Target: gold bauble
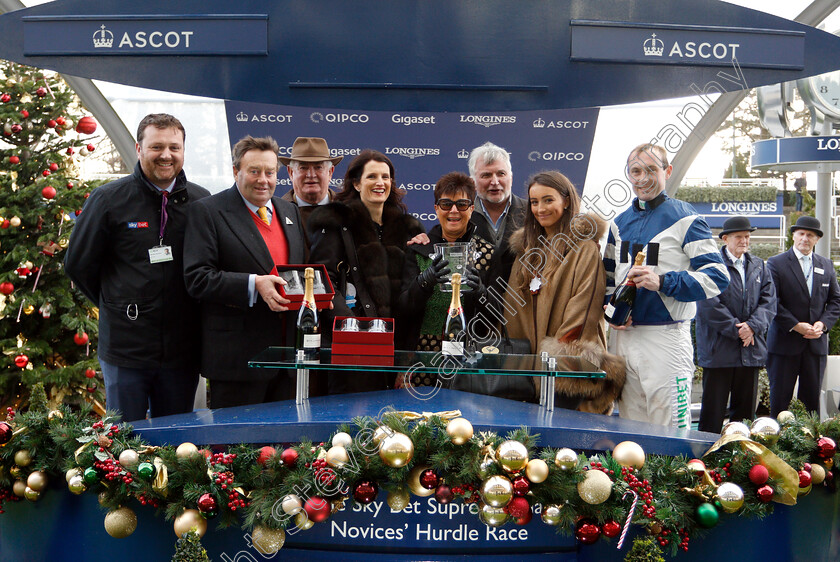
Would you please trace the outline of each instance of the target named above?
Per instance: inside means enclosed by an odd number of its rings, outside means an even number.
[[[129,507],[122,507],[109,511],[106,515],[104,521],[104,526],[106,531],[111,537],[119,539],[128,537],[134,532],[137,526],[137,516]]]
[[[373,432],[372,440],[375,445],[379,445],[384,438],[395,433],[390,427],[386,426],[380,426]]]
[[[798,496],[805,496],[809,494],[811,492],[812,488],[812,484],[809,484],[807,487],[803,488],[802,487],[798,488]]]
[[[9,470],[10,476],[11,476],[16,479],[21,479],[23,476],[23,471],[21,467],[17,466],[12,466]]]
[[[31,315],[34,311],[34,306],[32,305],[26,305],[23,310],[24,314],[27,315]]]
[[[337,432],[333,437],[331,442],[333,446],[337,446],[344,447],[345,449],[351,446],[353,442],[353,438],[348,433],[344,432]]]
[[[295,517],[295,524],[298,529],[303,530],[307,530],[311,528],[315,523],[309,519],[305,511],[300,511]]]
[[[504,524],[508,520],[509,516],[503,508],[490,506],[491,505],[482,505],[479,511],[479,519],[489,527],[498,527]]]
[[[281,549],[285,541],[285,531],[282,529],[272,529],[262,525],[256,525],[253,530],[252,535],[252,545],[260,554],[267,555],[273,555]]]
[[[10,226],[15,227],[16,227],[20,226],[21,222],[21,221],[20,217],[14,216],[9,220],[10,222]]]
[[[532,483],[538,484],[546,480],[549,474],[549,468],[546,462],[541,459],[533,459],[528,462],[525,470],[526,478]]]
[[[663,529],[662,525],[658,522],[654,521],[648,526],[648,533],[655,536],[660,534],[661,533]]]
[[[79,495],[83,493],[86,489],[86,485],[81,475],[76,475],[71,478],[67,483],[69,491],[75,495]]]
[[[834,464],[834,460],[833,458],[829,458],[822,461],[822,462],[828,471],[832,469]]]
[[[472,424],[466,418],[460,417],[449,421],[446,427],[446,431],[452,443],[456,445],[462,445],[472,438],[474,431]]]
[[[740,422],[729,422],[723,427],[722,432],[722,436],[736,435],[740,435],[748,439],[752,437],[751,436],[750,429],[744,423]]]
[[[97,498],[99,505],[104,507],[104,506],[108,500],[108,494],[107,490],[103,490],[98,494]]]
[[[71,479],[77,476],[81,477],[82,475],[82,469],[78,467],[76,467],[68,470],[67,470],[65,474],[66,480],[69,483]]]
[[[328,465],[334,468],[342,468],[349,460],[349,455],[344,446],[332,446],[327,452],[325,459]]]
[[[608,475],[599,470],[591,469],[586,472],[585,479],[576,485],[580,497],[586,502],[593,505],[601,504],[609,498],[612,490],[612,482]]]
[[[65,249],[69,244],[69,239],[64,237],[63,237],[59,239],[58,244],[62,249]]]
[[[415,496],[426,497],[433,495],[435,493],[435,489],[427,489],[421,485],[419,481],[420,477],[424,471],[430,468],[428,465],[420,465],[413,468],[408,475],[407,484],[410,490]]]
[[[34,502],[39,500],[42,492],[34,490],[28,486],[25,486],[24,497],[28,500]]]
[[[288,515],[294,515],[298,513],[302,510],[303,504],[301,500],[297,495],[293,494],[289,494],[283,498],[281,505],[283,512]]]
[[[561,520],[561,505],[555,504],[549,504],[542,507],[541,520],[548,525],[555,526],[559,524]]]
[[[126,469],[133,470],[139,465],[140,459],[138,452],[132,449],[125,449],[120,453],[119,458],[119,464]]]
[[[47,476],[45,472],[39,471],[34,471],[28,476],[27,481],[27,486],[32,489],[38,492],[42,492],[47,485]]]
[[[615,446],[612,455],[615,460],[622,466],[627,467],[632,467],[640,469],[644,466],[645,460],[645,453],[640,445],[632,441],[623,441]]]
[[[14,494],[19,497],[24,497],[25,493],[27,487],[25,482],[21,480],[17,480],[13,483],[12,490]]]
[[[17,466],[21,467],[25,467],[32,463],[31,453],[27,450],[23,449],[17,451],[14,456],[14,461]]]
[[[410,503],[410,494],[408,488],[404,486],[399,486],[388,493],[386,500],[387,504],[393,512],[400,512]]]
[[[578,458],[576,453],[571,448],[562,448],[555,454],[555,465],[562,470],[565,471],[573,470],[577,466]]]
[[[63,413],[59,410],[55,409],[57,410],[51,410],[48,414],[48,420],[63,419]]]
[[[498,448],[496,452],[496,459],[503,470],[509,473],[514,473],[523,470],[529,461],[528,452],[524,444],[514,440],[510,440],[502,443]]]
[[[822,465],[814,463],[811,468],[811,480],[812,484],[817,485],[821,484],[824,482],[826,474],[825,470]]]
[[[197,509],[186,509],[175,519],[174,526],[175,534],[180,538],[191,529],[195,529],[200,537],[204,535],[207,529],[207,522]]]
[[[513,487],[511,481],[504,476],[496,475],[488,478],[482,482],[480,492],[483,502],[492,507],[505,507],[511,500],[513,496]]]
[[[184,442],[179,445],[176,450],[176,457],[181,460],[185,460],[189,458],[200,454],[197,446],[190,442]]]
[[[727,513],[733,513],[737,511],[743,506],[744,500],[744,493],[740,486],[731,482],[726,482],[718,485],[716,492],[716,496],[723,510]]]
[[[750,428],[751,436],[754,440],[768,447],[775,445],[779,438],[780,430],[779,422],[769,417],[761,417],[754,420]]]
[[[414,446],[410,438],[406,434],[396,432],[382,439],[380,444],[379,455],[382,461],[388,466],[394,468],[398,468],[406,465],[412,459],[414,452]]]
[[[777,421],[781,424],[786,424],[791,422],[795,420],[795,415],[789,411],[785,410],[779,412],[776,417]]]

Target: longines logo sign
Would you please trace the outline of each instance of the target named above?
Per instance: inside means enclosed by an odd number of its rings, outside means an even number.
[[[730,66],[736,59],[741,67],[766,68],[800,70],[804,68],[804,32],[778,30],[670,24],[596,21],[588,20],[571,20],[572,42],[570,59],[574,61],[709,66]]]
[[[87,16],[30,16],[22,18],[24,26],[24,52],[25,56],[48,55],[53,56],[98,55],[266,55],[268,46],[268,15],[221,15],[133,16],[91,15]]]

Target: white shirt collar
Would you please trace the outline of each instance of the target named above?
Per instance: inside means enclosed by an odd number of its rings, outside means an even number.
[[[239,190],[237,185],[237,191],[245,204],[248,208],[250,210],[256,215],[259,207],[253,204],[246,199]],[[265,205],[268,211],[269,215],[273,215],[273,208],[270,198]]]
[[[325,205],[329,203],[329,190],[323,199],[314,205],[303,200],[296,195],[298,194],[294,194],[294,197],[298,206],[300,207],[311,206],[316,206]]]

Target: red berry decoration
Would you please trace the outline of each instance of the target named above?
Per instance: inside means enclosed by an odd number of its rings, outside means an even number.
[[[80,119],[76,127],[76,131],[83,134],[90,134],[94,133],[97,127],[97,124],[94,118],[89,116],[85,116]]]
[[[450,486],[445,484],[441,484],[436,488],[434,496],[437,502],[444,505],[450,503],[454,498],[454,494]]]
[[[755,465],[750,469],[748,477],[752,483],[758,486],[762,486],[766,483],[769,478],[769,471],[765,466],[761,465]]]
[[[589,518],[581,518],[576,525],[575,534],[576,539],[580,542],[587,545],[594,544],[600,537],[601,531],[599,527],[595,522],[595,521]]]
[[[812,479],[810,472],[803,470],[798,471],[799,479],[799,488],[807,488],[811,485]]]
[[[309,520],[315,523],[321,522],[327,519],[330,514],[331,508],[330,504],[323,498],[317,496],[313,496],[304,503],[304,509]]]
[[[95,147],[96,148],[94,144],[88,144],[86,147],[89,152],[91,152],[95,151]]]
[[[0,445],[4,444],[10,441],[13,435],[13,431],[11,427],[8,423],[4,422],[0,422]]]
[[[9,102],[11,100],[11,96],[9,94],[5,93],[1,95],[0,96],[0,102],[5,103]]]
[[[95,378],[96,374],[95,370],[91,368],[89,368],[85,370],[85,377],[90,379]]]
[[[17,156],[14,155],[9,157],[9,162],[12,164],[17,164],[20,162],[20,158]]]
[[[25,109],[20,111],[20,115],[25,118],[28,118],[29,116],[29,112]]]
[[[52,172],[58,171],[59,167],[57,163],[50,163],[49,168]]]
[[[361,504],[368,504],[374,501],[378,493],[378,487],[376,483],[370,480],[362,480],[356,484],[353,492],[353,496],[356,501]]]
[[[833,439],[826,437],[820,437],[817,441],[817,447],[816,456],[821,459],[825,460],[834,457],[837,451],[836,444]]]
[[[281,460],[283,464],[291,468],[294,467],[298,459],[298,452],[292,448],[287,448],[282,451],[281,456]]]
[[[85,332],[80,333],[75,333],[73,339],[75,344],[80,346],[87,344],[89,340],[89,335]]]
[[[609,538],[613,538],[619,535],[621,531],[621,525],[617,522],[613,520],[609,520],[602,525],[602,532],[605,536]]]
[[[424,488],[428,490],[435,489],[439,484],[439,478],[433,469],[425,469],[421,474],[419,480],[420,485]]]
[[[44,87],[39,87],[36,91],[36,95],[39,97],[43,97],[47,95],[47,89]]]
[[[268,446],[263,446],[260,450],[259,454],[257,458],[257,463],[262,466],[264,466],[268,460],[276,454],[276,449]]]
[[[530,488],[530,482],[524,476],[520,476],[513,479],[512,484],[513,492],[515,496],[525,496],[528,492]]]
[[[757,490],[757,495],[760,501],[764,503],[769,503],[773,499],[774,493],[773,488],[768,485],[764,485]]]
[[[0,283],[0,293],[7,295],[11,294],[14,290],[14,285],[10,282],[2,282],[4,283]]]
[[[210,518],[216,516],[218,512],[218,505],[216,499],[209,493],[202,494],[197,502],[197,510],[206,518]]]
[[[29,362],[29,358],[25,355],[24,354],[20,354],[15,357],[14,362],[17,367],[22,368],[26,367],[26,366]]]
[[[522,497],[514,497],[505,508],[505,510],[512,518],[518,519],[526,516],[527,513],[530,512],[530,506],[526,498]]]

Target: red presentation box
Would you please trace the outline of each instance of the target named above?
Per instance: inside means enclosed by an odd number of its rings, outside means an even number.
[[[316,271],[315,288],[315,295],[316,307],[320,310],[328,308],[335,294],[331,281],[323,264],[298,265],[292,264],[276,265],[277,275],[287,280],[287,285],[278,284],[277,289],[280,294],[291,301],[287,308],[291,310],[299,310],[302,304],[304,292],[304,272],[307,267],[311,267]],[[321,273],[320,278],[323,287],[319,287],[317,272]],[[298,273],[295,277],[293,273]]]
[[[389,357],[393,363],[394,343],[394,318],[380,318],[385,322],[386,332],[367,332],[371,322],[378,318],[366,317],[355,317],[361,331],[344,331],[340,329],[346,317],[337,317],[334,319],[332,353],[334,362],[336,355],[357,355]]]
[[[360,356],[364,356],[363,362],[365,365],[378,366],[394,366],[394,358],[393,354],[387,355],[382,355],[365,353],[345,354],[337,353],[334,345],[332,355],[332,363],[339,365],[355,365],[360,364]],[[363,344],[355,344],[356,349]]]

